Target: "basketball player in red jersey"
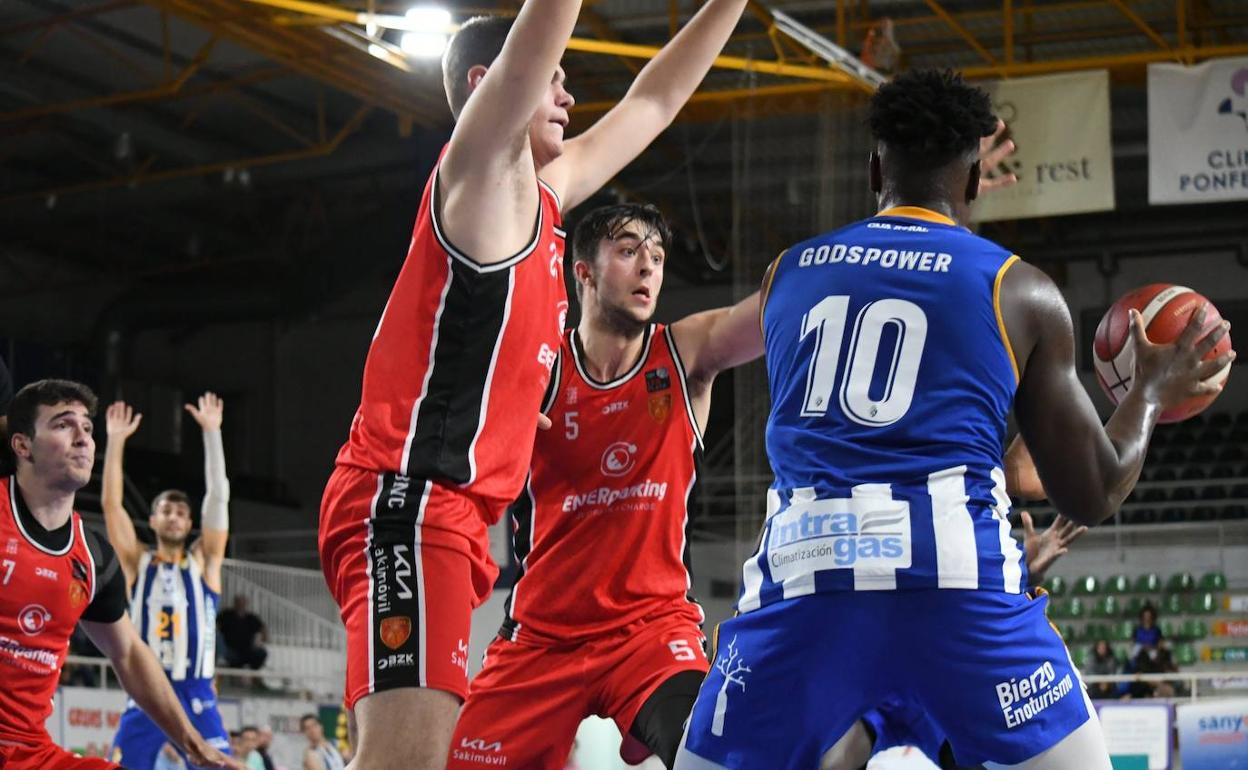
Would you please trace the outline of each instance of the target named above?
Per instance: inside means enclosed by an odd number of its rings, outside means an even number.
[[[68,653],[70,635],[79,620],[92,641],[111,659],[120,682],[133,699],[198,766],[244,769],[208,744],[188,721],[162,667],[129,621],[124,580],[114,551],[107,542],[87,530],[73,507],[74,494],[90,481],[95,449],[91,418],[97,404],[94,394],[82,384],[59,380],[45,380],[27,385],[14,397],[7,415],[17,473],[0,480],[0,661],[4,684],[0,689],[0,767],[4,770],[111,770],[120,766],[102,759],[79,757],[54,745],[43,724],[51,713],[60,670]]]
[[[519,494],[531,454],[539,409],[555,361],[567,305],[562,272],[561,210],[585,200],[638,154],[669,124],[704,76],[737,22],[746,0],[710,0],[666,48],[644,68],[626,96],[591,129],[565,144],[563,135],[572,103],[559,62],[579,12],[579,0],[527,0],[514,22],[497,19],[471,20],[453,37],[443,63],[445,88],[457,125],[426,187],[408,254],[374,336],[365,366],[361,404],[322,500],[319,543],[323,569],[348,631],[346,703],[359,723],[355,768],[443,768],[458,706],[465,693],[470,612],[490,591],[498,570],[489,558],[487,529]]]
[[[669,326],[650,323],[662,285],[668,226],[657,208],[623,203],[593,210],[581,221],[573,237],[573,261],[582,313],[579,327],[566,333],[542,411],[554,427],[538,434],[529,476],[514,509],[516,555],[521,567],[499,636],[488,649],[484,670],[475,678],[452,740],[448,768],[458,770],[505,765],[537,770],[562,768],[581,720],[592,714],[613,718],[625,738],[622,757],[635,764],[652,752],[671,768],[685,722],[708,667],[701,629],[702,611],[688,593],[692,580],[686,531],[712,382],[718,373],[762,355],[757,293],[733,306],[694,314]],[[1029,564],[1044,570],[1086,529],[1058,524],[1040,536],[1032,533],[1027,519]],[[871,740],[864,741],[860,763],[844,765],[857,769],[870,754]]]

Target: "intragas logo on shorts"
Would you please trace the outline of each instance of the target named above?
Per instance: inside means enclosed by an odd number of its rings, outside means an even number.
[[[1073,689],[1073,681],[1069,673],[1065,674],[1059,682],[1056,676],[1056,672],[1052,663],[1047,661],[1028,676],[1021,678],[1015,677],[995,685],[995,690],[1007,727],[1012,729],[1027,722],[1064,697]]]
[[[801,574],[826,569],[849,569],[868,566],[886,569],[904,569],[911,565],[909,505],[901,501],[870,499],[836,499],[797,503],[776,515],[771,522],[767,543],[768,559],[775,579],[779,580]]]

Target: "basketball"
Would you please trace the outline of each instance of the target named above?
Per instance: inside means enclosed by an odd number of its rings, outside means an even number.
[[[1134,369],[1134,351],[1130,341],[1130,308],[1141,313],[1149,340],[1155,343],[1170,343],[1176,341],[1192,315],[1202,304],[1207,303],[1204,333],[1212,331],[1223,319],[1212,303],[1188,287],[1160,283],[1147,285],[1127,293],[1111,306],[1098,325],[1093,348],[1095,369],[1098,381],[1106,394],[1116,406],[1129,391]],[[1179,422],[1202,412],[1217,398],[1218,393],[1191,398],[1179,406],[1164,412],[1159,420],[1164,423]],[[1231,349],[1232,344],[1229,333],[1205,356],[1206,360],[1215,358]],[[1228,379],[1230,364],[1209,378],[1219,383]]]

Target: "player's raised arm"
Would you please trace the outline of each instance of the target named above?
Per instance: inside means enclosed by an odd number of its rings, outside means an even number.
[[[660,53],[643,68],[622,100],[584,133],[567,142],[562,156],[543,169],[542,176],[561,196],[565,212],[588,198],[642,152],[673,120],[704,78],[734,29],[746,4],[745,0],[709,0]]]
[[[202,535],[197,547],[203,559],[204,577],[208,587],[219,593],[221,589],[221,570],[226,551],[229,524],[228,509],[230,492],[229,481],[226,474],[224,451],[221,430],[224,406],[222,399],[214,393],[207,392],[194,404],[188,404],[184,407],[200,426],[203,436],[205,459],[205,494],[202,505]]]
[[[1234,359],[1233,351],[1207,362],[1200,359],[1227,333],[1225,324],[1202,336],[1200,332],[1205,310],[1197,310],[1181,337],[1174,344],[1156,345],[1148,341],[1137,313],[1131,316],[1136,359],[1133,385],[1104,427],[1076,374],[1073,326],[1065,300],[1051,279],[1035,267],[1019,261],[1007,271],[1002,282],[1001,302],[1006,328],[1022,372],[1014,406],[1022,437],[1029,449],[1045,491],[1056,508],[1076,523],[1094,525],[1111,516],[1136,484],[1152,431],[1163,411],[1195,395],[1205,394],[1221,386],[1203,382]]]
[[[690,380],[709,381],[722,371],[760,358],[764,353],[763,339],[759,323],[760,293],[756,292],[733,305],[692,314],[672,324],[672,332],[687,369],[687,375]]]
[[[108,407],[106,414],[107,443],[105,453],[101,499],[106,528],[109,541],[118,556],[127,586],[133,585],[142,551],[133,523],[123,504],[124,486],[123,456],[127,439],[136,432],[143,416],[126,403],[119,401]]]
[[[474,38],[500,34],[506,27],[467,24],[450,43],[444,62],[444,79],[456,125],[439,171],[438,185],[440,218],[449,240],[474,259],[486,264],[505,260],[521,249],[531,235],[538,207],[534,157],[550,150],[544,143],[535,149],[528,140],[530,130],[555,133],[560,144],[572,99],[563,90],[559,63],[578,17],[581,0],[527,0],[510,28],[500,52],[488,65],[475,62],[476,49],[491,46]],[[492,225],[487,228],[480,227],[483,217]],[[550,158],[536,157],[538,166]]]

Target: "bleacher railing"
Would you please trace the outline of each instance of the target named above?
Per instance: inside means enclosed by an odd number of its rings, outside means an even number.
[[[332,620],[325,617],[324,603],[334,606],[322,581],[319,585],[319,593],[310,584],[308,571],[228,560],[223,571],[223,607],[229,605],[235,595],[243,595],[248,599],[249,609],[264,622],[269,640],[273,644],[322,650],[346,650],[346,635],[335,608]]]

